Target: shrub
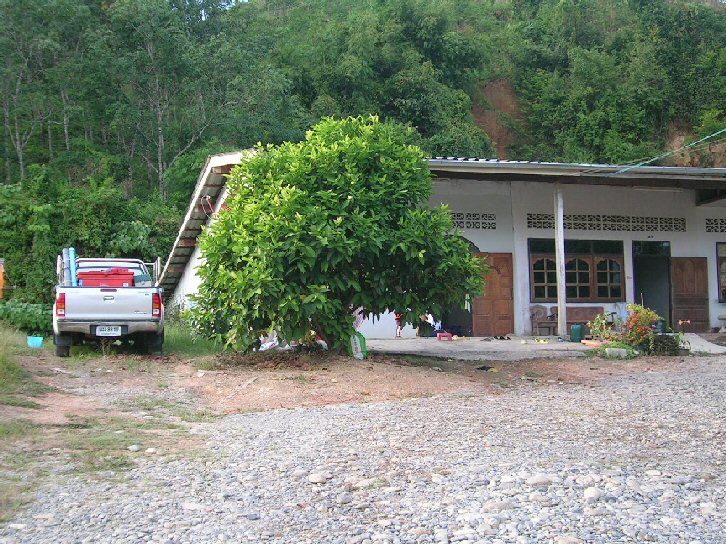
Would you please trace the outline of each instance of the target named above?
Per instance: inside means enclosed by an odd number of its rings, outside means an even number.
[[[654,335],[650,343],[650,353],[658,355],[677,355],[680,345],[679,341],[675,336],[667,335]]]
[[[618,335],[613,332],[614,325],[616,324],[608,320],[608,314],[603,313],[596,316],[596,318],[592,321],[587,322],[587,325],[591,333],[594,338],[600,338],[607,341],[617,339]]]
[[[628,355],[627,358],[630,359],[635,358],[638,354],[634,348],[630,345],[623,342],[618,341],[614,341],[588,351],[586,355],[595,356],[606,357],[606,348],[616,348],[625,349]]]
[[[272,329],[287,342],[304,337],[311,328],[333,348],[340,351],[354,330],[354,308],[376,317],[387,310],[401,311],[405,323],[417,323],[421,314],[441,315],[449,306],[463,306],[466,294],[480,294],[487,265],[471,254],[467,243],[453,227],[450,211],[444,206],[429,208],[427,204],[432,190],[431,174],[422,151],[409,143],[413,134],[405,127],[381,122],[375,117],[339,120],[327,119],[314,126],[303,142],[260,149],[258,154],[242,162],[230,175],[228,208],[219,214],[213,228],[202,233],[200,244],[204,262],[199,269],[201,285],[190,313],[192,321],[207,336],[224,341],[228,347],[250,352]]]
[[[39,304],[20,302],[8,301],[0,303],[0,319],[30,335],[49,336],[52,334],[52,306],[45,304]]]
[[[653,328],[657,321],[663,319],[654,311],[639,304],[630,304],[627,306],[629,314],[623,326],[622,340],[627,344],[645,351],[652,351],[652,347],[651,342],[654,336],[654,332]]]

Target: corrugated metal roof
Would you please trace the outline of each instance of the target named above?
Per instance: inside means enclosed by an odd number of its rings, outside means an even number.
[[[633,168],[628,166],[590,163],[563,163],[470,158],[462,157],[436,157],[428,159],[432,171],[508,173],[527,174],[543,176],[601,176],[609,180],[614,186],[635,180],[648,179],[666,181],[690,180],[719,181],[726,185],[726,168],[673,167],[667,166],[642,166]]]

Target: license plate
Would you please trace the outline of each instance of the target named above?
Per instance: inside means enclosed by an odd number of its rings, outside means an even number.
[[[121,326],[97,326],[96,331],[96,336],[121,336]]]

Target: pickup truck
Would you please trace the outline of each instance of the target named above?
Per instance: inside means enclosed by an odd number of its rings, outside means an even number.
[[[69,267],[62,265],[59,256],[58,273],[58,284],[55,290],[55,300],[53,310],[53,323],[55,354],[60,357],[69,357],[71,346],[94,340],[119,340],[125,343],[133,343],[134,347],[148,353],[161,353],[164,340],[164,309],[162,301],[162,289],[154,284],[152,278],[156,278],[159,262],[153,264],[153,277],[143,260],[125,259],[80,258],[74,260],[73,277],[69,277]]]

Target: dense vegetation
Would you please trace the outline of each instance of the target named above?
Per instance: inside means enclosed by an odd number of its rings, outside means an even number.
[[[208,154],[264,143],[301,140],[306,129],[323,117],[374,113],[415,127],[419,145],[430,154],[492,156],[490,137],[473,121],[472,107],[491,108],[481,90],[485,83],[505,78],[514,86],[522,116],[498,116],[516,137],[508,156],[519,159],[627,162],[659,153],[673,131],[696,137],[726,126],[726,13],[718,0],[709,4],[658,0],[250,0],[0,0],[0,101],[3,123],[0,151],[0,256],[5,258],[14,296],[29,301],[48,300],[54,275],[54,257],[62,246],[75,245],[81,255],[131,255],[149,258],[167,253],[201,165]]]

